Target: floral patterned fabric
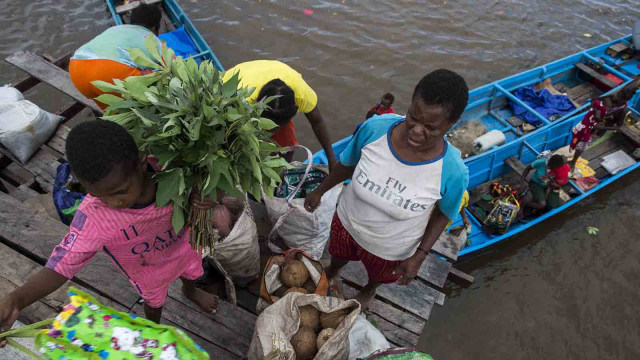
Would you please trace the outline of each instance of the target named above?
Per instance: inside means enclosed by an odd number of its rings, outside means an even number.
[[[70,303],[61,311],[53,322],[52,328],[43,330],[36,338],[36,346],[44,357],[52,360],[101,359],[118,360],[140,359],[177,360],[192,360],[209,359],[209,355],[181,330],[170,326],[161,325],[135,315],[117,311],[102,305],[89,295],[71,287],[69,291]]]

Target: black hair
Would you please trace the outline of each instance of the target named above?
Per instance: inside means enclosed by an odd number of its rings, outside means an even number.
[[[274,79],[265,84],[261,89],[258,95],[258,101],[271,96],[279,96],[266,104],[270,106],[262,113],[263,117],[273,120],[276,124],[280,126],[284,125],[294,117],[298,110],[295,99],[295,95],[292,89],[279,79]]]
[[[563,156],[559,154],[555,154],[557,155],[552,155],[549,159],[547,163],[549,169],[553,170],[565,164],[566,162],[564,156]]]
[[[394,100],[395,99],[393,94],[389,93],[385,93],[381,98],[389,102],[389,104],[393,104]]]
[[[448,112],[450,122],[455,123],[459,119],[467,104],[468,98],[468,87],[463,77],[453,71],[445,69],[438,69],[424,76],[415,87],[412,99],[419,97],[428,105],[442,105]]]
[[[94,184],[106,177],[113,168],[118,165],[124,166],[123,171],[133,171],[138,166],[139,160],[138,149],[134,140],[125,128],[111,121],[101,120],[91,120],[77,125],[69,132],[66,143],[66,153],[71,170],[78,179]]]
[[[162,12],[161,8],[157,5],[140,4],[139,6],[134,9],[131,13],[130,24],[143,26],[151,31],[155,30],[159,28],[162,17]]]

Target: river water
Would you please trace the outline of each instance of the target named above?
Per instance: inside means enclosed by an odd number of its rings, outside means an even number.
[[[383,93],[392,92],[396,97],[395,109],[405,112],[414,86],[425,73],[442,66],[462,73],[471,88],[514,74],[630,33],[633,20],[640,17],[640,0],[528,0],[352,1],[180,0],[181,4],[227,69],[239,62],[256,59],[281,59],[300,71],[319,95],[319,105],[335,141],[349,134]],[[475,282],[468,290],[450,286],[444,307],[435,309],[421,339],[420,348],[439,359],[640,359],[640,318],[635,310],[640,299],[640,241],[639,175],[635,173],[569,210],[481,255],[463,262],[459,267],[475,276]],[[4,0],[0,2],[0,56],[5,57],[19,48],[56,55],[73,50],[111,25],[111,19],[102,0]],[[64,105],[51,89],[42,88],[28,95],[44,107],[53,111]],[[314,150],[320,148],[303,116],[296,119],[299,140]],[[3,63],[0,67],[0,82],[7,83],[20,77],[20,72]],[[587,225],[600,228],[596,236],[587,233]]]

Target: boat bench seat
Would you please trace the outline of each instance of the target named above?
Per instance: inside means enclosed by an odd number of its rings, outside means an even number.
[[[506,164],[511,167],[514,172],[521,176],[523,175],[526,168],[526,164],[525,166],[517,157],[513,156],[505,160],[505,164]]]
[[[614,88],[618,86],[615,82],[601,74],[592,68],[585,64],[580,62],[575,64],[576,68],[581,71],[585,73],[594,79],[598,81],[604,85],[610,88]]]
[[[123,14],[131,11],[138,7],[141,3],[144,4],[148,5],[161,2],[161,0],[142,0],[138,1],[132,1],[122,5],[116,7],[116,13],[121,14]]]

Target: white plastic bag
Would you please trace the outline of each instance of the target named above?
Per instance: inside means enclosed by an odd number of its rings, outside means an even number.
[[[273,225],[273,229],[267,240],[270,250],[279,253],[284,251],[271,242],[277,232],[288,247],[303,250],[316,260],[320,259],[330,235],[331,223],[336,210],[338,198],[343,188],[343,184],[339,184],[324,194],[318,207],[312,214],[304,208],[304,198],[292,199],[298,190],[293,192],[289,198],[280,198],[263,196],[266,207],[270,219]],[[305,148],[309,154],[308,164],[295,163],[291,165],[297,168],[303,168],[307,170],[300,184],[302,184],[311,169],[317,169],[328,173],[328,167],[321,165],[312,165],[310,151]]]
[[[230,209],[232,213],[236,214],[240,213],[229,235],[223,239],[221,243],[217,244],[214,251],[214,257],[218,261],[233,280],[240,286],[244,286],[257,278],[260,274],[260,256],[257,227],[254,220],[251,209],[247,200],[230,197],[224,197],[221,202]]]
[[[377,351],[389,349],[391,346],[382,333],[372,324],[365,318],[364,314],[360,314],[357,318],[349,334],[349,360],[354,360],[360,358],[364,358]]]
[[[3,104],[17,102],[25,99],[23,95],[20,91],[13,87],[7,86],[3,86],[5,87],[0,87],[0,104]]]
[[[51,136],[55,131],[62,117],[48,113],[29,101],[22,100],[17,102],[0,104],[0,141],[21,163],[26,163],[29,159]]]
[[[289,293],[281,299],[267,308],[261,313],[256,322],[256,328],[250,346],[248,356],[248,360],[262,360],[266,358],[285,360],[295,360],[295,353],[290,341],[299,328],[300,314],[298,308],[310,304],[324,314],[343,309],[350,309],[349,313],[336,329],[334,334],[316,354],[313,360],[347,360],[349,352],[349,333],[360,311],[360,304],[355,300],[343,300],[332,297],[324,297],[314,294]]]

